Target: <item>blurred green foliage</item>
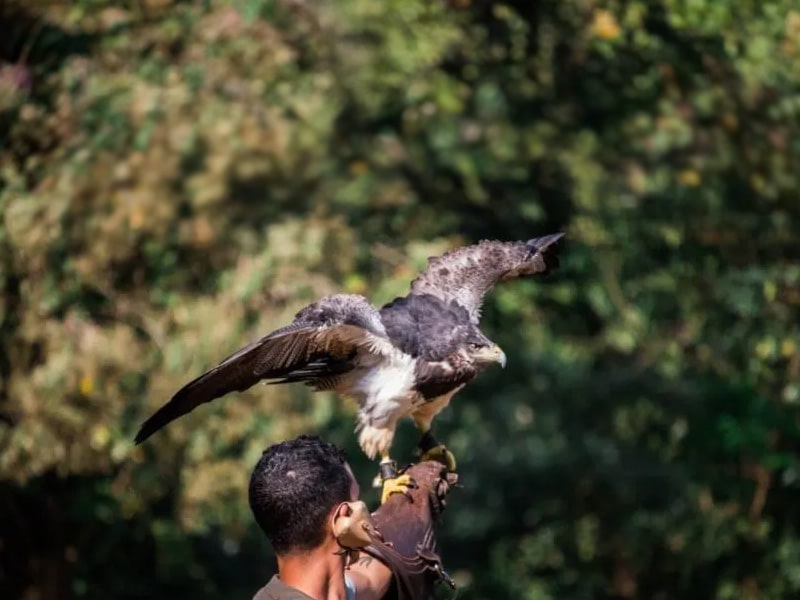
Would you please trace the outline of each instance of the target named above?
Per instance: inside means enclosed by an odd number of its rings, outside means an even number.
[[[465,390],[439,420],[439,431],[459,459],[463,487],[454,492],[440,530],[443,555],[465,598],[655,598],[800,598],[800,11],[793,0],[553,0],[502,2],[483,0],[336,0],[5,2],[0,9],[0,287],[0,597],[33,599],[146,597],[249,598],[274,570],[272,556],[250,519],[245,492],[250,469],[266,444],[311,430],[347,448],[365,492],[375,470],[354,444],[352,404],[297,388],[257,388],[195,411],[140,448],[131,446],[137,424],[184,383],[251,339],[286,322],[306,302],[331,291],[365,293],[377,304],[402,293],[427,256],[483,238],[520,239],[564,229],[563,267],[553,278],[496,288],[486,307],[484,327],[511,358],[507,371],[487,374]],[[397,450],[411,459],[416,433],[405,426]]]

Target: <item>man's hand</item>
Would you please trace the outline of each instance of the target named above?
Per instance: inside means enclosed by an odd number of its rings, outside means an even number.
[[[445,497],[458,478],[455,473],[449,473],[444,465],[437,461],[426,461],[411,466],[403,471],[416,485],[410,486],[405,494],[392,494],[373,514],[373,519],[382,539],[361,550],[360,564],[375,569],[372,563],[366,564],[371,557],[390,568],[391,575],[387,598],[402,600],[417,600],[431,597],[436,584],[443,581],[453,585],[444,568],[436,549],[436,539],[434,527],[446,504]]]

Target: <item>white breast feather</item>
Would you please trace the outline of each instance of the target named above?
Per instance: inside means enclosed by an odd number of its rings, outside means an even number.
[[[360,406],[360,419],[364,425],[384,426],[394,422],[410,412],[416,392],[412,391],[414,383],[414,358],[393,348],[391,355],[382,357],[363,370],[351,389],[351,393],[358,398]]]

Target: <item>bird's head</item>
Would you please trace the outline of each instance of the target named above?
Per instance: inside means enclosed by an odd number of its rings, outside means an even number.
[[[495,343],[482,336],[479,338],[473,338],[468,341],[466,347],[466,351],[473,363],[480,367],[485,367],[496,363],[505,369],[506,363],[506,356],[502,349]]]

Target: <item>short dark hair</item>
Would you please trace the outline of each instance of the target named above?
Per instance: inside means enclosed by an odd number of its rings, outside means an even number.
[[[249,487],[249,503],[256,521],[272,544],[275,552],[279,555],[312,550],[321,544],[324,538],[325,522],[331,511],[339,503],[351,500],[350,496],[352,479],[346,468],[347,463],[345,453],[333,444],[324,442],[317,436],[303,435],[297,438],[272,445],[264,451],[251,476]]]

